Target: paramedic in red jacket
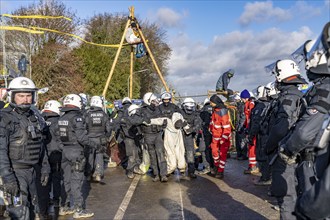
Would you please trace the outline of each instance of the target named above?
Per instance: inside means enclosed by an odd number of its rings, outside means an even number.
[[[212,155],[214,162],[214,169],[212,173],[214,173],[216,178],[222,179],[224,175],[224,170],[227,157],[227,152],[230,146],[231,127],[229,119],[229,113],[226,107],[220,97],[216,95],[212,95],[210,99],[210,105],[212,106],[213,110],[210,126],[210,131],[212,134],[212,140],[211,145]]]
[[[244,103],[244,107],[245,121],[243,127],[244,128],[240,131],[247,135],[250,124],[251,112],[255,105],[251,98],[249,91],[245,89],[241,92],[240,96]],[[249,166],[247,170],[244,170],[244,174],[254,174],[259,172],[258,167],[257,169],[256,152],[255,153],[256,145],[256,139],[254,136],[253,140],[253,144],[249,143],[248,144],[248,150]]]

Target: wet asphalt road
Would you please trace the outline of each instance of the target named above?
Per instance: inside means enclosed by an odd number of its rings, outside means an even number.
[[[255,186],[252,182],[258,180],[259,176],[248,175],[244,175],[243,171],[247,166],[247,161],[238,161],[234,159],[228,159],[225,171],[225,176],[223,180],[217,179],[209,175],[198,175],[197,179],[191,179],[177,175],[170,175],[168,183],[153,182],[150,175],[137,176],[133,179],[128,179],[125,174],[125,170],[121,167],[111,168],[107,168],[103,183],[92,183],[85,188],[89,191],[87,201],[87,209],[92,211],[96,214],[91,219],[166,219],[275,219],[279,219],[279,213],[271,207],[275,204],[275,198],[267,196],[267,186]],[[61,219],[73,219],[71,215],[58,218]]]

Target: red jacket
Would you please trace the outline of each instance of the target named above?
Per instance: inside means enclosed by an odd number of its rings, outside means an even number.
[[[245,117],[244,126],[245,128],[249,128],[251,115],[252,109],[254,108],[255,104],[253,101],[249,100],[245,103],[244,110]]]
[[[229,113],[227,108],[214,108],[211,119],[210,127],[209,128],[212,134],[212,136],[215,140],[219,140],[224,142],[230,140],[231,132],[231,127],[230,122]]]

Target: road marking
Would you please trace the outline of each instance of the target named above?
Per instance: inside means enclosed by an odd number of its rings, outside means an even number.
[[[185,219],[184,215],[184,211],[183,202],[182,193],[180,181],[180,172],[175,172],[175,180],[178,184],[179,188],[180,204],[181,208],[180,206],[181,209],[182,219],[183,220]]]
[[[114,218],[114,219],[118,220],[122,220],[126,210],[134,193],[134,192],[141,177],[141,175],[135,175],[135,177],[132,182],[121,204]]]

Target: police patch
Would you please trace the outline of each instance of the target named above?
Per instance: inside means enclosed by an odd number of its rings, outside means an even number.
[[[76,118],[77,123],[78,122],[82,122],[83,121],[82,118]]]
[[[309,109],[307,110],[310,115],[313,115],[318,113],[318,110],[314,108]]]

